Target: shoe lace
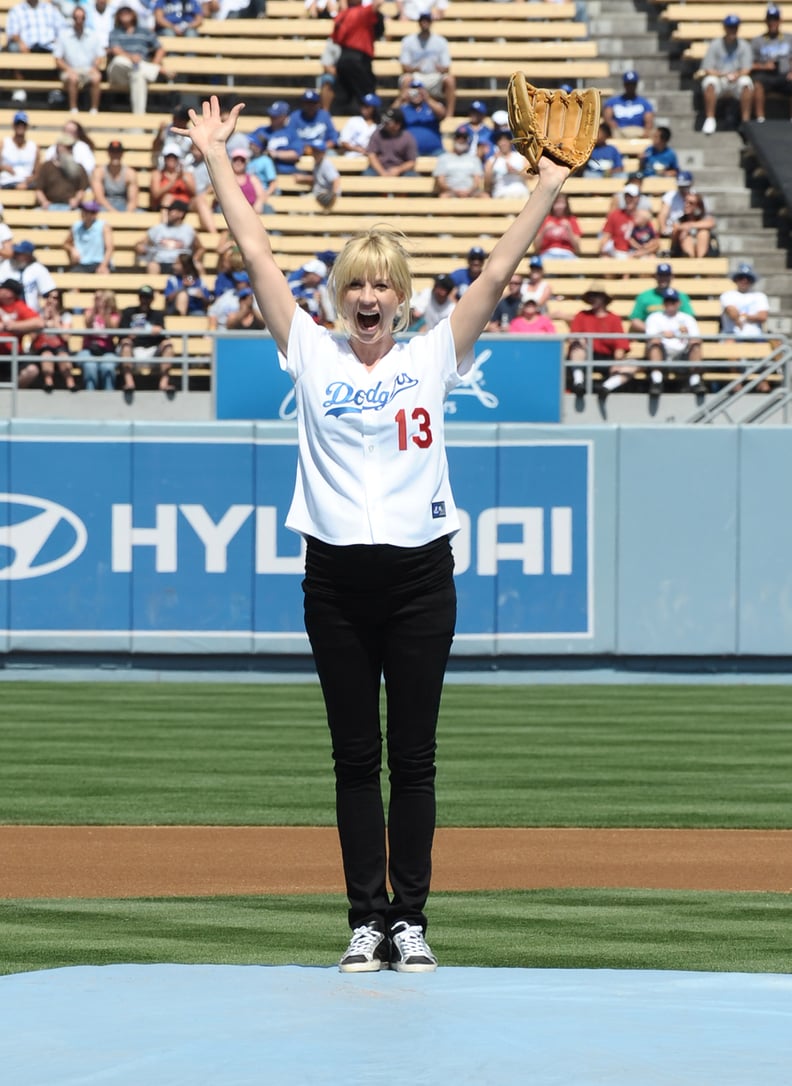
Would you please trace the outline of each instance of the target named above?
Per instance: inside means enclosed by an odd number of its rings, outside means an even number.
[[[431,954],[422,930],[419,926],[408,926],[403,929],[393,933],[393,939],[398,942],[400,952],[403,958],[418,957],[424,957]]]
[[[362,926],[354,929],[347,952],[348,955],[355,954],[366,953],[377,946],[381,938],[381,933],[375,928],[367,926]]]

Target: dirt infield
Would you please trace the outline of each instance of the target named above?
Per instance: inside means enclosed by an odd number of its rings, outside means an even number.
[[[0,826],[0,898],[79,898],[269,894],[341,892],[340,857],[335,829],[284,827],[48,827]],[[436,837],[433,886],[435,890],[529,889],[537,888],[642,888],[677,890],[792,891],[792,831],[628,829],[440,829]]]

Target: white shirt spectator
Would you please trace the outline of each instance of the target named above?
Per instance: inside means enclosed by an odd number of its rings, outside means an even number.
[[[23,268],[16,267],[11,258],[0,262],[0,282],[10,278],[22,283],[24,290],[24,302],[39,313],[42,309],[44,296],[56,288],[56,284],[50,272],[41,262],[34,260]]]
[[[416,319],[423,318],[422,331],[430,331],[442,320],[450,315],[456,304],[456,299],[449,295],[441,305],[437,300],[433,292],[433,288],[431,286],[413,294],[410,307]]]
[[[5,167],[10,167],[10,172],[4,169],[0,175],[2,187],[12,187],[27,181],[33,175],[37,161],[38,149],[36,142],[30,139],[26,140],[22,147],[17,144],[12,136],[4,138],[0,152],[0,159]]]
[[[769,309],[769,301],[766,293],[756,290],[741,291],[735,288],[724,292],[720,297],[722,312],[721,320],[723,333],[737,338],[758,339],[764,338],[765,333],[761,322],[754,319],[758,314],[767,313]],[[737,324],[726,312],[727,307],[735,307],[744,320]]]
[[[356,115],[349,118],[341,131],[339,139],[340,144],[352,144],[362,147],[367,147],[371,136],[378,127],[374,121],[366,120],[362,115]],[[364,157],[362,152],[348,149],[345,153],[346,157]]]
[[[700,331],[696,319],[689,314],[679,311],[672,315],[664,310],[651,312],[646,319],[645,329],[647,337],[660,339],[666,358],[672,360],[680,358],[689,348],[691,339],[696,340],[700,338]]]

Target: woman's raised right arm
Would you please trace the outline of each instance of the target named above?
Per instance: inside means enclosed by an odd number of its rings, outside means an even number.
[[[244,106],[241,102],[234,106],[224,121],[221,116],[218,98],[214,96],[203,102],[200,116],[190,109],[191,128],[176,131],[190,136],[196,146],[203,152],[214,191],[223,214],[242,255],[258,305],[268,329],[280,350],[285,353],[296,302],[284,276],[275,260],[269,237],[260,217],[248,202],[239,185],[227,153],[226,142],[234,131],[238,117]]]

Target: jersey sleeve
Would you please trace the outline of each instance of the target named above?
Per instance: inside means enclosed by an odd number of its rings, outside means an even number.
[[[308,361],[313,360],[320,356],[322,340],[330,336],[330,331],[317,325],[306,311],[297,305],[294,312],[289,334],[286,356],[278,352],[279,366],[296,382],[303,372]]]

